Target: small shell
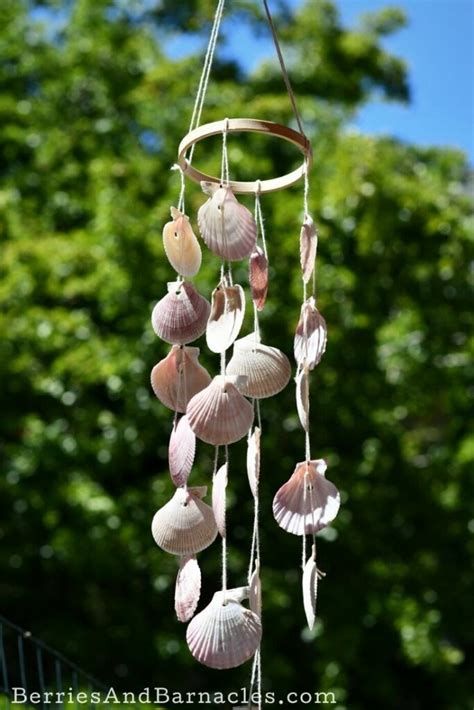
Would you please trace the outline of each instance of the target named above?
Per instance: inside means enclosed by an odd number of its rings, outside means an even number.
[[[151,385],[156,396],[164,405],[177,412],[185,412],[189,400],[196,394],[208,386],[211,380],[210,374],[198,363],[199,348],[193,347],[182,347],[175,344],[167,356],[154,367],[151,374]]]
[[[198,224],[204,241],[211,251],[223,259],[233,261],[242,259],[250,255],[255,248],[257,233],[256,224],[253,216],[247,208],[239,203],[229,187],[222,187],[213,183],[201,183],[203,190],[211,197],[200,208],[198,214]]]
[[[267,346],[258,342],[253,333],[234,343],[233,355],[225,371],[230,375],[244,375],[247,379],[240,391],[246,396],[259,399],[273,396],[283,390],[288,383],[291,376],[291,365],[286,355],[276,348]]]
[[[212,504],[214,515],[219,533],[224,539],[226,536],[226,490],[228,479],[228,469],[227,464],[224,464],[217,472],[213,479],[212,498]]]
[[[269,275],[268,274],[268,261],[263,251],[260,247],[256,246],[255,251],[250,255],[249,262],[249,280],[253,302],[258,311],[263,310],[267,296]]]
[[[183,276],[192,277],[198,272],[201,265],[201,249],[198,241],[192,230],[188,217],[172,206],[171,211],[172,221],[167,223],[163,230],[163,241],[165,252],[170,263],[177,273]]]
[[[309,629],[313,629],[316,617],[316,608],[318,581],[318,573],[315,556],[313,549],[313,554],[308,560],[304,568],[302,584],[304,608]]]
[[[175,593],[175,609],[178,620],[184,623],[188,621],[193,617],[199,601],[201,588],[201,573],[197,559],[192,556],[181,557],[180,566],[176,580]]]
[[[243,322],[245,311],[245,294],[241,286],[237,285],[231,286],[226,286],[221,284],[213,291],[211,310],[206,331],[206,338],[208,347],[212,352],[221,353],[228,349],[237,337],[241,328]]]
[[[204,493],[202,489],[191,488],[187,489],[178,488],[172,499],[155,514],[152,524],[152,533],[157,545],[169,553],[182,556],[196,554],[209,546],[215,540],[218,532],[212,509],[200,499]]]
[[[155,332],[162,340],[172,344],[184,344],[194,341],[205,332],[210,310],[210,304],[205,298],[201,296],[190,282],[169,282],[168,287],[168,294],[161,299],[155,306],[152,313],[152,325]]]
[[[327,328],[325,320],[319,311],[316,307],[314,298],[312,296],[302,305],[300,317],[296,331],[294,341],[294,356],[298,366],[306,365],[311,371],[319,363],[326,349],[327,337]]]
[[[211,668],[218,669],[227,669],[240,666],[252,657],[260,645],[262,634],[262,629],[260,619],[256,614],[228,596],[225,601],[221,592],[215,594],[210,604],[190,621],[187,631],[187,642],[192,655],[201,663]]]
[[[310,410],[309,391],[309,373],[307,368],[302,368],[297,374],[295,379],[296,385],[296,396],[297,410],[301,425],[307,433],[309,430],[309,414]]]
[[[261,618],[262,604],[261,585],[259,563],[256,561],[256,565],[251,577],[249,585],[249,605],[251,610],[255,613]]]
[[[326,462],[322,459],[298,463],[289,481],[282,486],[276,494],[273,503],[273,511],[275,519],[280,526],[288,532],[297,535],[309,534],[320,531],[336,517],[340,504],[339,492],[333,484],[325,478]]]
[[[253,407],[241,394],[234,383],[239,383],[239,378],[216,376],[207,387],[192,398],[187,407],[187,414],[190,425],[198,438],[215,446],[229,444],[237,441],[247,434],[253,420]]]
[[[317,246],[317,235],[316,228],[312,219],[309,215],[307,215],[301,229],[300,238],[300,260],[302,272],[302,276],[304,283],[308,283],[311,278],[315,265]]]
[[[194,433],[190,427],[186,416],[182,416],[174,427],[170,437],[168,455],[170,475],[176,487],[184,486],[187,481],[193,465],[194,461],[196,446],[196,438]]]
[[[247,452],[247,471],[249,483],[253,496],[257,498],[260,473],[260,430],[257,426],[250,436],[249,434]]]

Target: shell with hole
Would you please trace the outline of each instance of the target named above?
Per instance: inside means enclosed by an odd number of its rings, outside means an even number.
[[[274,396],[285,388],[291,378],[291,365],[285,354],[276,348],[261,344],[253,333],[234,342],[233,355],[227,366],[226,372],[230,375],[240,375],[246,377],[240,390],[246,396],[258,399]]]
[[[206,339],[208,347],[212,352],[221,353],[227,350],[232,344],[237,337],[241,328],[243,322],[245,311],[245,293],[241,286],[237,285],[228,286],[221,283],[214,291],[212,295],[211,310],[206,330]]]
[[[299,367],[306,365],[311,371],[319,363],[326,349],[327,339],[327,329],[326,322],[324,318],[317,308],[313,297],[310,297],[302,304],[300,318],[297,327],[294,340],[294,357]]]
[[[199,439],[215,446],[230,444],[237,441],[246,435],[253,421],[253,408],[249,401],[245,399],[239,390],[242,386],[242,377],[216,376],[207,387],[192,398],[187,407],[187,416],[191,427]]]
[[[155,332],[161,339],[171,344],[184,344],[194,341],[205,332],[210,311],[210,303],[202,297],[191,283],[178,281],[168,283],[168,294],[161,299],[155,306],[152,313],[152,325]]]
[[[178,274],[187,277],[192,277],[199,271],[201,264],[201,249],[198,240],[194,234],[188,217],[175,207],[170,208],[172,221],[167,223],[163,230],[163,243],[166,255],[170,263]]]
[[[268,275],[268,260],[262,249],[256,245],[255,251],[250,255],[249,262],[249,282],[253,301],[258,311],[263,310],[267,296],[269,276]]]
[[[218,532],[212,508],[200,499],[206,494],[206,487],[202,488],[178,488],[170,501],[155,513],[152,524],[152,534],[157,545],[167,552],[180,556],[193,555],[208,547],[216,539]]]
[[[191,398],[206,387],[211,381],[210,374],[198,363],[199,347],[183,347],[175,345],[166,357],[155,366],[151,373],[151,385],[156,396],[166,407],[178,412],[185,412],[188,403]]]
[[[201,571],[197,559],[193,556],[186,556],[181,558],[175,586],[175,609],[178,620],[184,623],[188,621],[193,617],[199,601],[201,589]]]
[[[327,526],[337,515],[340,504],[340,496],[336,487],[325,478],[326,462],[322,459],[299,462],[289,481],[282,486],[275,495],[273,503],[273,513],[276,521],[285,531],[297,535],[310,534],[315,533]]]
[[[231,590],[224,595],[223,591],[216,593],[208,606],[193,618],[187,629],[187,642],[192,655],[203,665],[216,669],[229,669],[242,665],[254,655],[260,644],[262,635],[262,627],[258,615],[246,608],[238,601],[233,599]]]
[[[215,183],[202,182],[201,186],[204,192],[211,197],[201,206],[198,212],[198,224],[203,240],[211,251],[223,259],[230,261],[240,260],[250,255],[255,248],[257,235],[256,223],[252,214],[246,207],[238,202],[231,189],[226,186],[222,187]]]
[[[194,433],[190,427],[186,416],[182,416],[179,421],[174,424],[169,443],[168,455],[169,469],[172,480],[176,487],[184,486],[188,479],[194,462],[196,446],[196,438]]]

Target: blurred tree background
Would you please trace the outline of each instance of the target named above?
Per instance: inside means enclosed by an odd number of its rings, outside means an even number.
[[[179,193],[179,176],[171,171],[179,140],[187,131],[202,55],[171,61],[165,51],[167,37],[176,32],[207,35],[215,1],[75,0],[3,0],[0,16],[0,133],[1,345],[0,609],[4,614],[64,652],[101,679],[129,691],[153,684],[184,690],[234,690],[246,684],[250,666],[219,674],[199,666],[186,650],[185,629],[174,619],[173,596],[177,560],[157,549],[149,532],[152,515],[173,493],[167,470],[167,444],[173,416],[152,397],[149,370],[169,349],[152,332],[149,313],[174,275],[161,246],[161,230]],[[464,709],[474,704],[474,632],[472,627],[474,520],[474,437],[468,426],[474,387],[469,377],[470,305],[469,261],[472,257],[472,175],[465,156],[456,150],[427,148],[356,134],[346,128],[355,111],[375,94],[397,101],[410,100],[405,64],[382,49],[381,38],[404,25],[404,15],[392,8],[366,17],[356,29],[343,28],[334,3],[310,0],[294,13],[280,1],[277,20],[306,128],[315,148],[310,207],[320,228],[319,305],[329,326],[329,348],[313,379],[313,452],[329,459],[328,477],[342,490],[343,505],[334,525],[322,533],[318,557],[327,577],[320,588],[319,617],[314,634],[307,631],[300,599],[300,541],[278,529],[271,512],[272,497],[302,457],[303,438],[297,422],[292,386],[263,406],[264,454],[262,493],[264,616],[264,683],[266,690],[333,690],[341,710]],[[265,341],[290,353],[301,295],[298,248],[301,189],[262,198],[271,262],[271,292],[261,321]],[[203,120],[249,115],[289,123],[293,118],[276,62],[271,58],[249,74],[235,61],[217,59]],[[244,443],[232,447],[230,486],[230,575],[233,586],[244,582],[253,513],[244,467]],[[278,174],[292,161],[292,148],[248,136],[229,140],[231,172],[244,178]],[[260,3],[238,0],[230,6],[224,30],[231,33],[237,22],[251,22],[257,40],[265,29]],[[199,555],[204,575],[203,605],[220,583],[218,543]],[[192,483],[210,483],[212,448],[200,443]],[[196,285],[207,296],[217,280],[218,263],[207,251]],[[217,169],[219,143],[196,150],[196,162],[206,170]],[[188,186],[187,211],[193,221],[204,198],[197,185]],[[219,363],[203,349],[202,362],[215,374]],[[246,264],[236,266],[235,279],[246,284]]]

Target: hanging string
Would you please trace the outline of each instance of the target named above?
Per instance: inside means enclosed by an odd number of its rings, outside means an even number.
[[[174,164],[171,168],[172,171],[179,171],[180,177],[180,192],[178,202],[178,207],[177,207],[180,212],[185,213],[185,190],[186,188],[184,172],[179,164]]]
[[[228,158],[227,139],[229,120],[228,118],[224,118],[224,127],[222,133],[222,148],[221,171],[221,184],[228,186],[229,184],[229,167]]]

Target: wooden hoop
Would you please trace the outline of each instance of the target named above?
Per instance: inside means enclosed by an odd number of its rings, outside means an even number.
[[[312,165],[312,151],[310,142],[302,133],[285,126],[267,120],[234,118],[205,124],[188,133],[181,141],[178,151],[178,163],[184,174],[196,182],[205,182],[220,183],[220,179],[206,174],[196,169],[188,162],[186,155],[189,149],[197,143],[209,137],[227,132],[228,133],[247,132],[268,134],[288,141],[299,148],[305,157],[301,166],[289,173],[279,177],[261,181],[229,181],[229,185],[234,193],[246,194],[265,193],[277,191],[289,187],[298,181]]]

